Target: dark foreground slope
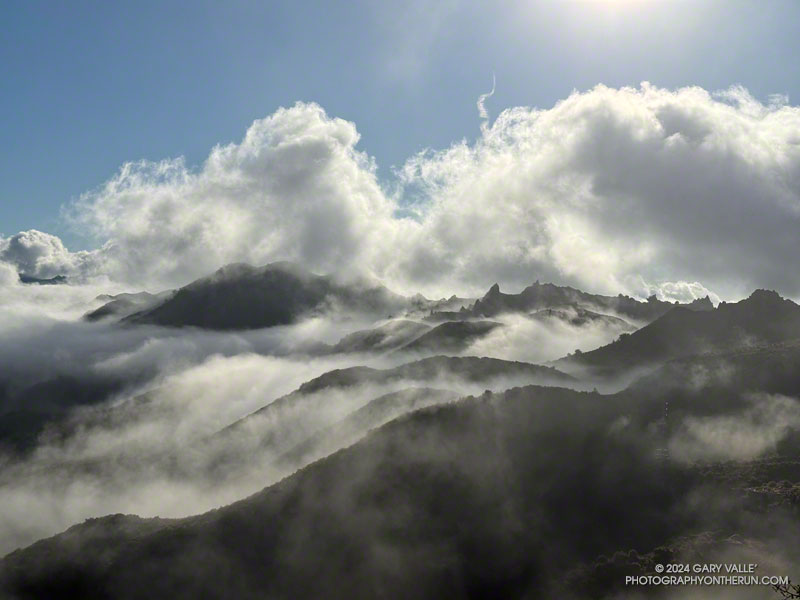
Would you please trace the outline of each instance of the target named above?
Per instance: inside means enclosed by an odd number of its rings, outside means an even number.
[[[6,557],[0,564],[0,588],[12,598],[571,598],[601,598],[626,591],[620,577],[625,571],[650,572],[655,561],[678,561],[685,546],[674,541],[714,530],[714,539],[760,539],[762,570],[778,552],[790,564],[796,558],[785,534],[797,530],[791,512],[779,506],[754,514],[745,493],[703,471],[658,459],[661,440],[648,417],[650,400],[630,395],[605,396],[554,388],[525,387],[417,411],[385,425],[355,445],[315,463],[283,481],[233,505],[195,517],[172,521],[146,520],[121,515],[92,520]],[[710,544],[702,562],[723,562]],[[727,546],[726,563],[742,558]],[[797,465],[785,472],[797,479]],[[749,597],[765,597],[752,589]]]

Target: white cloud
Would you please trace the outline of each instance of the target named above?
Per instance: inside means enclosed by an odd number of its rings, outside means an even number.
[[[697,87],[671,91],[644,84],[639,88],[612,89],[602,86],[571,96],[547,110],[520,107],[504,110],[474,143],[461,142],[439,152],[427,151],[411,158],[397,174],[401,192],[389,195],[377,182],[373,160],[355,148],[359,136],[353,123],[327,116],[318,105],[300,103],[253,123],[241,143],[215,147],[204,164],[192,171],[179,159],[125,164],[116,176],[68,210],[76,222],[88,228],[105,247],[88,256],[65,253],[53,240],[37,240],[35,252],[15,254],[14,265],[33,265],[39,274],[55,274],[59,267],[91,274],[101,262],[108,276],[140,287],[177,286],[233,260],[261,263],[282,259],[297,260],[319,271],[361,268],[403,291],[479,293],[494,281],[517,290],[535,279],[557,281],[597,292],[650,294],[683,301],[713,291],[726,298],[741,297],[756,287],[771,287],[789,295],[800,296],[800,276],[794,267],[800,239],[800,110],[775,97],[763,105],[739,86],[715,95]],[[414,218],[396,217],[400,205]]]
[[[328,271],[345,269],[349,263],[363,264],[385,237],[382,232],[390,223],[393,206],[378,186],[370,159],[353,148],[360,137],[353,124],[340,119],[330,119],[318,105],[299,103],[252,124],[241,143],[215,147],[197,173],[188,169],[182,160],[129,163],[99,190],[83,197],[72,210],[72,217],[102,240],[111,240],[103,253],[116,277],[155,281],[165,285],[188,280],[218,268],[222,263],[242,260],[260,264],[276,259],[298,260],[315,270]]]
[[[517,314],[507,314],[492,318],[503,323],[506,327],[499,327],[470,346],[464,354],[480,356],[489,356],[503,359],[543,364],[557,359],[573,352],[577,349],[584,351],[592,350],[615,340],[621,333],[629,331],[623,322],[590,321],[580,325],[574,325],[557,318],[542,320],[533,319]]]
[[[521,283],[536,275],[543,279],[557,279],[600,291],[633,290],[642,279],[652,282],[698,280],[721,293],[736,294],[758,285],[777,287],[796,295],[800,290],[800,279],[791,265],[800,248],[800,238],[794,234],[800,222],[800,110],[784,105],[763,106],[738,87],[716,97],[697,87],[672,92],[644,84],[638,89],[611,89],[601,86],[585,93],[575,93],[549,110],[518,108],[506,110],[473,146],[463,142],[441,152],[422,154],[409,161],[402,173],[407,181],[428,191],[432,199],[425,211],[417,239],[410,244],[403,269],[421,277],[426,274],[413,267],[422,263],[435,266],[434,277],[444,272],[465,283],[503,278]]]
[[[93,268],[94,256],[91,252],[69,252],[60,239],[56,236],[35,230],[30,230],[16,234],[7,239],[0,238],[0,264],[14,267],[17,272],[34,277],[49,278],[67,272],[73,274],[79,273],[86,274]]]
[[[0,289],[9,286],[13,286],[19,283],[18,271],[10,264],[4,262],[0,262]]]
[[[709,290],[699,282],[675,281],[668,281],[652,286],[644,286],[649,292],[647,295],[655,294],[659,299],[672,302],[677,301],[681,303],[689,303],[696,299],[701,299],[707,297],[716,305],[720,302],[720,298],[713,292]]]

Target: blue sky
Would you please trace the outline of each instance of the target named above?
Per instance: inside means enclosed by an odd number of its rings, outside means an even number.
[[[190,165],[200,163],[215,144],[240,140],[250,123],[298,100],[317,101],[329,114],[355,122],[362,137],[358,147],[376,158],[382,179],[391,178],[391,168],[426,146],[439,149],[479,133],[476,97],[489,89],[495,72],[498,92],[486,102],[491,116],[512,105],[548,107],[575,89],[586,90],[599,83],[615,87],[649,81],[666,88],[697,84],[711,91],[740,83],[762,101],[772,94],[787,94],[793,105],[800,95],[795,59],[800,53],[796,27],[800,22],[800,3],[791,1],[743,2],[731,1],[587,0],[583,2],[441,2],[434,7],[425,2],[148,2],[61,2],[11,1],[4,3],[0,44],[2,158],[0,162],[0,234],[35,228],[61,235],[73,249],[89,244],[59,219],[59,207],[110,178],[124,161],[185,156]]]

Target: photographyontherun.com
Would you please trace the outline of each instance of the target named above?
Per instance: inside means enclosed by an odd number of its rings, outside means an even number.
[[[754,586],[761,585],[765,586],[786,585],[790,582],[788,576],[766,576],[744,575],[641,575],[637,576],[626,576],[625,585],[640,586],[663,585],[692,585],[696,586],[707,585],[740,586]]]
[[[763,575],[765,576],[754,575],[758,564],[747,564],[743,565],[715,563],[707,564],[673,564],[664,565],[660,564],[655,566],[656,574],[626,576],[624,585],[635,586],[648,586],[659,585],[670,586],[674,585],[705,586],[717,585],[726,586],[766,586],[787,585],[789,580],[788,576]]]

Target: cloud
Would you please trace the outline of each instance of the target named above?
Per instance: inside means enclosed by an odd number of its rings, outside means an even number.
[[[466,354],[535,363],[544,363],[558,359],[577,350],[588,351],[612,342],[623,332],[628,332],[624,322],[588,322],[582,325],[574,325],[557,318],[538,320],[517,314],[504,314],[492,319],[504,323],[505,327],[497,328],[471,345]],[[572,312],[566,309],[566,313]]]
[[[485,101],[489,98],[494,95],[495,91],[496,83],[496,79],[493,73],[493,82],[491,91],[480,95],[477,101],[477,106],[480,118],[485,121],[488,121],[489,117],[488,112],[485,106]]]
[[[783,396],[765,394],[753,396],[750,400],[750,406],[738,414],[702,417],[687,417],[669,443],[671,455],[676,459],[683,462],[729,460],[746,461],[758,458],[775,447],[791,430],[800,428],[800,404],[796,399]]]
[[[56,236],[35,230],[31,230],[15,234],[7,239],[0,238],[0,264],[5,264],[5,269],[12,265],[18,273],[41,278],[48,278],[65,273],[75,274],[86,273],[92,269],[92,264],[95,254],[86,251],[74,253],[68,251],[61,240]]]
[[[74,221],[90,230],[99,240],[110,240],[102,253],[111,273],[128,281],[141,280],[173,285],[203,275],[227,262],[242,260],[261,264],[278,258],[301,261],[310,268],[325,271],[338,270],[350,263],[361,264],[370,260],[371,249],[379,246],[385,229],[391,222],[392,204],[379,189],[371,159],[353,148],[360,137],[352,123],[328,117],[318,105],[299,103],[252,124],[241,143],[215,147],[202,167],[196,173],[186,167],[182,159],[125,164],[116,176],[95,192],[85,195],[69,212]]]
[[[718,304],[721,300],[715,293],[709,290],[699,282],[692,282],[681,281],[677,282],[664,282],[660,284],[648,286],[651,294],[655,294],[659,299],[672,302],[677,301],[681,303],[689,303],[696,299],[708,296],[714,304]],[[648,287],[643,281],[643,288]]]
[[[0,262],[0,289],[4,287],[17,285],[19,282],[18,272],[12,265],[4,262]]]
[[[205,437],[298,387],[303,382],[335,368],[349,366],[350,357],[269,356],[273,352],[338,327],[334,324],[317,322],[276,329],[281,331],[232,333],[167,330],[146,327],[122,329],[103,324],[65,322],[46,319],[24,320],[18,327],[0,318],[0,335],[5,343],[0,351],[0,394],[7,382],[19,389],[45,378],[63,374],[88,382],[96,377],[121,381],[126,386],[99,404],[73,407],[66,427],[51,424],[28,455],[0,454],[0,555],[91,516],[117,512],[183,516],[235,501],[273,482],[280,474],[270,465],[275,456],[265,451],[258,453],[250,445],[248,457],[231,460],[237,449],[233,443],[219,449]],[[221,455],[232,462],[224,486],[219,475],[211,475],[209,462]],[[362,398],[351,392],[341,396],[352,404]],[[331,401],[328,412],[339,409],[338,398],[325,396]]]
[[[644,84],[639,88],[610,89],[601,85],[585,93],[575,93],[549,110],[518,108],[505,110],[475,144],[463,142],[441,152],[419,154],[406,164],[402,174],[406,182],[426,190],[431,200],[421,211],[422,227],[397,266],[421,280],[431,280],[445,273],[464,283],[501,279],[519,284],[535,275],[599,291],[633,290],[666,282],[698,281],[721,294],[737,294],[756,286],[776,287],[794,295],[800,292],[800,279],[789,265],[800,248],[800,238],[793,234],[800,220],[800,109],[783,105],[763,106],[738,87],[716,97],[697,87],[671,91]]]
[[[695,87],[667,90],[645,83],[638,88],[614,89],[602,86],[573,94],[549,109],[518,107],[503,111],[475,142],[462,141],[440,151],[427,150],[411,158],[383,188],[376,178],[374,160],[356,148],[359,137],[355,124],[328,116],[319,105],[300,103],[254,122],[241,142],[215,147],[202,165],[192,170],[180,159],[125,164],[116,176],[66,210],[75,224],[94,235],[102,248],[88,254],[68,254],[57,241],[29,231],[13,245],[6,239],[4,260],[43,275],[62,270],[87,274],[98,272],[139,287],[177,286],[231,261],[262,263],[280,259],[297,260],[319,271],[354,269],[376,275],[402,291],[477,294],[495,280],[507,288],[520,288],[537,278],[607,293],[623,292],[684,300],[709,293],[733,300],[758,287],[775,288],[790,296],[800,296],[800,277],[792,264],[800,249],[800,109],[777,97],[763,105],[739,86],[717,94]]]

